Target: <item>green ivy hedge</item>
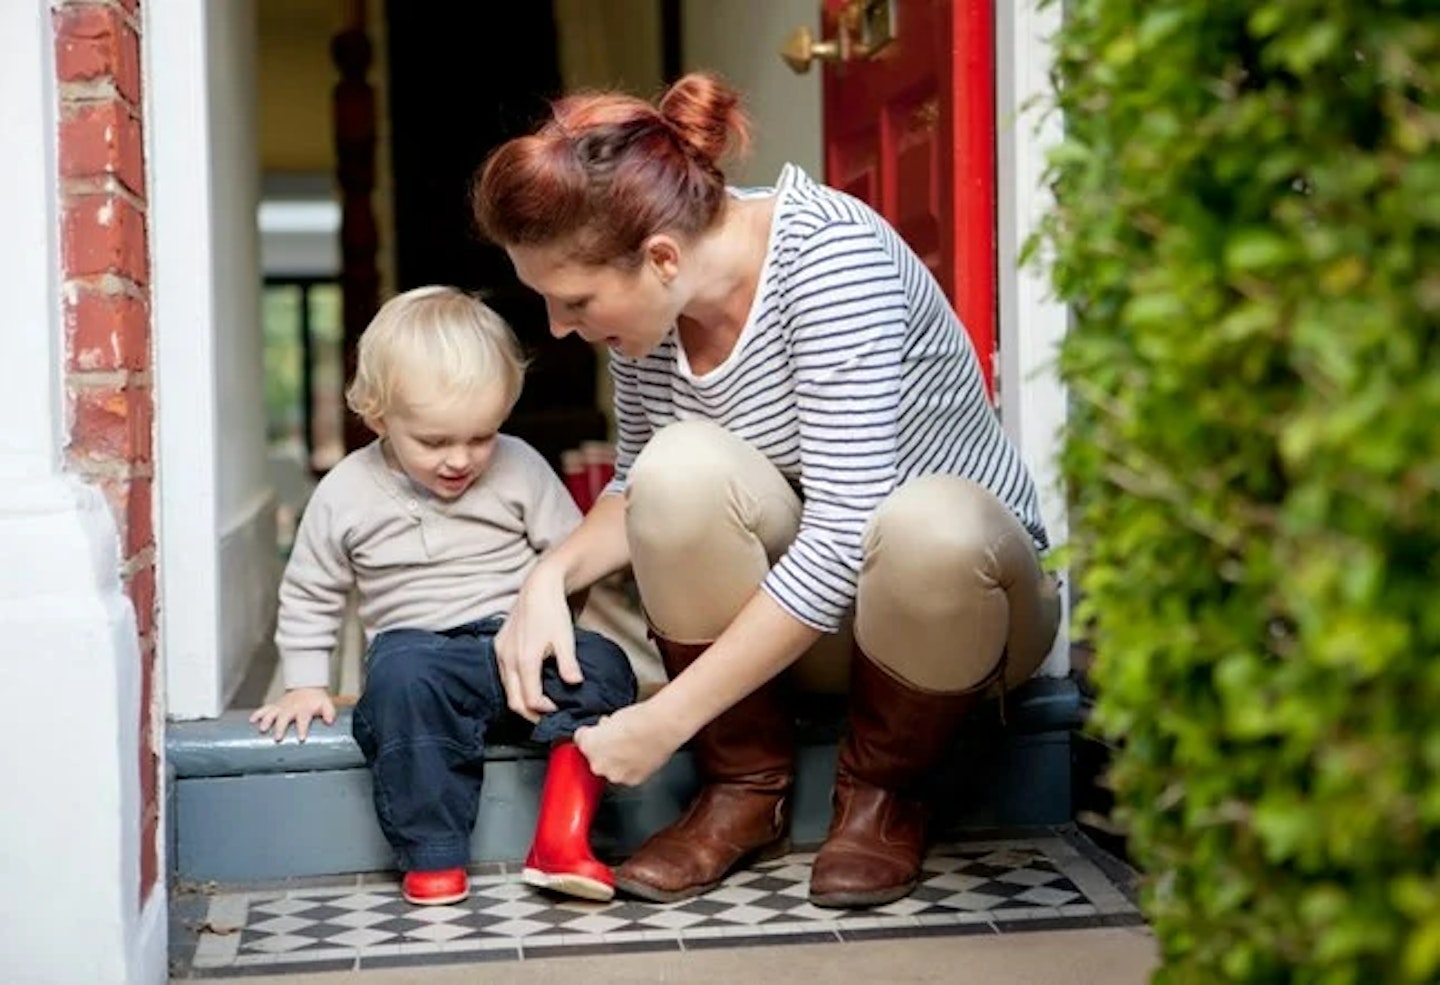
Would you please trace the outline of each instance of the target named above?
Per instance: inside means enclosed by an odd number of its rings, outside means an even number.
[[[1075,401],[1062,460],[1071,495],[1074,556],[1084,596],[1076,620],[1097,649],[1097,727],[1121,746],[1111,776],[1137,861],[1147,874],[1145,905],[1165,957],[1157,982],[1419,983],[1440,981],[1440,3],[1435,0],[1067,0],[1057,48],[1057,98],[1067,132],[1050,165],[1058,204],[1038,245],[1053,253],[1053,285],[1076,315],[1059,360]]]

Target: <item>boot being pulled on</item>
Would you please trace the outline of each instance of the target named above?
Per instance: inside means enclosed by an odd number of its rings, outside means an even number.
[[[590,843],[590,831],[605,783],[592,772],[587,760],[574,743],[566,740],[552,749],[541,800],[535,838],[525,863],[521,879],[531,886],[585,899],[604,902],[613,898],[615,886],[612,870],[594,857]]]

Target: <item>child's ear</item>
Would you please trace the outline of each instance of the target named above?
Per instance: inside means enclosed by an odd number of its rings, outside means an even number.
[[[363,418],[364,424],[378,436],[383,437],[386,435],[387,431],[383,416],[370,417],[368,416]]]

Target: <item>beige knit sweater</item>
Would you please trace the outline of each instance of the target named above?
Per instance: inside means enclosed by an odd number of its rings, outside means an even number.
[[[358,593],[358,612],[368,643],[377,633],[396,628],[447,629],[510,610],[524,579],[542,553],[566,537],[580,523],[580,514],[567,490],[540,454],[520,439],[502,434],[488,468],[465,494],[453,501],[438,499],[386,464],[379,440],[350,454],[321,480],[306,507],[280,589],[277,640],[286,688],[328,685],[330,657],[336,645],[347,595],[353,587]]]

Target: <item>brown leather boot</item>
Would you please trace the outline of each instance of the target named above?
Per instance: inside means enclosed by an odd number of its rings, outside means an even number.
[[[658,902],[673,902],[707,892],[745,860],[758,860],[782,854],[789,849],[790,798],[795,756],[793,718],[783,698],[783,684],[776,679],[755,691],[702,729],[690,743],[704,785],[685,813],[675,823],[651,836],[634,855],[615,871],[616,886],[635,896]],[[673,679],[703,653],[709,644],[679,644],[656,638],[668,675]]]
[[[963,716],[990,682],[960,694],[923,692],[906,685],[866,656],[857,646],[853,650],[849,730],[840,747],[830,830],[813,864],[809,896],[812,904],[824,907],[864,907],[881,905],[907,896],[917,884],[926,847],[927,808],[920,797],[919,786],[943,756]]]

